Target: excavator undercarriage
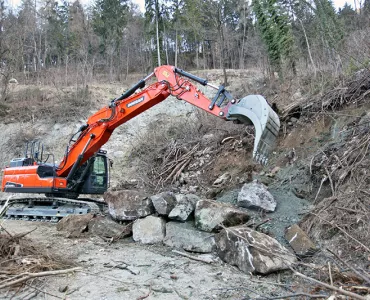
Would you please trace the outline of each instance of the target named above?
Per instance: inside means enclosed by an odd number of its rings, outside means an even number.
[[[171,96],[195,106],[226,121],[231,121],[255,126],[255,139],[253,151],[253,157],[258,163],[267,164],[269,155],[274,147],[278,134],[280,125],[278,116],[261,95],[249,95],[239,100],[235,99],[223,86],[216,86],[199,77],[172,66],[159,66],[150,74],[120,96],[111,101],[111,103],[94,114],[88,120],[70,140],[60,164],[56,165],[53,154],[44,154],[43,146],[34,142],[27,145],[24,157],[12,160],[10,166],[3,170],[2,183],[2,191],[12,193],[45,193],[46,198],[27,197],[3,202],[3,207],[0,212],[8,218],[18,218],[30,220],[57,221],[68,214],[77,214],[96,213],[100,210],[97,201],[73,200],[69,198],[76,198],[81,194],[103,194],[109,187],[109,160],[106,154],[101,148],[109,139],[113,131],[122,124]],[[209,100],[189,79],[198,83],[216,90],[216,94]],[[152,77],[156,77],[157,81],[145,87]],[[49,158],[53,161],[48,162]]]
[[[3,218],[8,219],[24,220],[31,221],[52,222],[56,223],[62,218],[68,215],[74,214],[76,215],[89,214],[87,213],[97,214],[104,209],[105,204],[96,200],[90,199],[84,199],[76,200],[65,198],[54,198],[28,197],[26,198],[2,200],[0,204],[8,207],[4,211]]]

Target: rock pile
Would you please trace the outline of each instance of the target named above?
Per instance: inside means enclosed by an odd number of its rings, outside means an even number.
[[[85,215],[70,215],[62,219],[57,225],[57,230],[62,232],[65,237],[70,238],[77,238],[82,237],[88,234],[98,236],[104,239],[117,239],[126,237],[131,235],[132,229],[131,223],[125,226],[120,224],[109,218],[97,217],[92,214],[87,214]]]
[[[163,192],[156,195],[148,196],[136,191],[128,190],[115,191],[106,193],[105,200],[109,206],[109,212],[112,218],[118,221],[133,221],[132,232],[134,241],[146,244],[162,243],[170,247],[198,253],[216,253],[221,259],[247,273],[254,273],[265,274],[289,268],[296,260],[295,255],[285,248],[275,239],[267,235],[249,228],[246,223],[250,220],[251,213],[247,209],[255,209],[267,211],[274,211],[277,203],[264,185],[257,182],[245,184],[239,193],[237,205],[218,202],[214,200],[202,199],[193,194],[174,194],[170,192]]]

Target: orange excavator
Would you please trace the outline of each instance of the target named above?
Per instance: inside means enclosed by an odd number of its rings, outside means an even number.
[[[39,143],[32,142],[27,144],[24,157],[13,159],[3,171],[1,191],[12,193],[39,193],[46,194],[45,198],[28,197],[21,199],[15,199],[7,203],[8,207],[5,216],[9,218],[19,218],[30,220],[56,221],[68,214],[84,214],[90,212],[94,212],[99,209],[94,202],[77,199],[80,194],[102,194],[107,190],[109,183],[109,160],[105,151],[100,149],[109,139],[112,133],[117,127],[155,105],[163,101],[171,95],[200,108],[207,112],[225,120],[254,125],[255,129],[255,138],[253,156],[256,161],[263,164],[267,164],[268,156],[274,146],[280,127],[279,118],[261,95],[250,95],[239,100],[233,98],[229,92],[222,86],[216,86],[201,78],[173,66],[165,65],[158,67],[151,73],[109,104],[91,116],[88,120],[70,140],[65,155],[59,165],[47,162],[50,157],[54,160],[52,154],[46,154]],[[217,90],[213,99],[209,99],[188,79]],[[146,87],[152,77],[156,77],[156,81]]]

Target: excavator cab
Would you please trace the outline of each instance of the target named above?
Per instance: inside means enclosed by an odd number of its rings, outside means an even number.
[[[8,192],[25,193],[43,193],[48,197],[55,197],[76,198],[81,194],[103,194],[109,188],[109,160],[107,156],[107,151],[99,149],[95,155],[91,157],[84,163],[76,168],[75,174],[68,179],[59,177],[57,174],[58,167],[54,164],[54,155],[50,153],[45,153],[44,148],[40,141],[32,141],[27,143],[25,148],[24,157],[14,159],[10,161],[10,165],[3,170],[2,191]],[[49,158],[53,160],[48,162]]]
[[[85,179],[84,184],[80,192],[84,194],[102,194],[108,189],[109,185],[109,160],[107,156],[107,151],[103,150],[99,150],[99,151],[95,157],[89,159],[93,159],[93,161],[88,172],[87,178]]]

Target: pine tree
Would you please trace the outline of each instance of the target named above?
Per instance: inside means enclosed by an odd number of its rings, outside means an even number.
[[[354,30],[356,30],[356,18],[358,17],[356,13],[352,7],[347,3],[346,2],[342,9],[341,7],[338,12],[338,14],[339,20],[342,22],[343,26],[347,29],[346,32],[349,33]]]
[[[120,59],[120,49],[127,18],[129,8],[127,0],[97,0],[94,7],[92,17],[93,17],[92,21],[93,29],[100,39],[100,53],[108,60],[110,80],[113,80],[113,74],[115,69],[120,70],[120,66],[122,62]]]
[[[116,49],[118,47],[121,40],[122,34],[126,24],[126,18],[128,10],[129,9],[127,0],[97,0],[93,9],[93,17],[92,24],[95,32],[101,39],[100,48],[101,46],[101,52],[104,53],[108,45],[114,44]]]
[[[289,23],[287,13],[282,8],[276,0],[254,0],[253,5],[253,9],[257,19],[257,25],[261,32],[262,38],[266,46],[268,54],[273,70],[277,72],[282,76],[282,67],[283,59],[288,59],[294,73],[294,62],[293,51],[294,41],[290,24]]]
[[[332,49],[336,49],[341,42],[343,38],[343,30],[341,25],[336,14],[335,9],[331,0],[314,0],[316,8],[315,14],[317,19],[318,25],[317,31],[320,33],[325,44],[324,48],[325,46],[330,53]]]

